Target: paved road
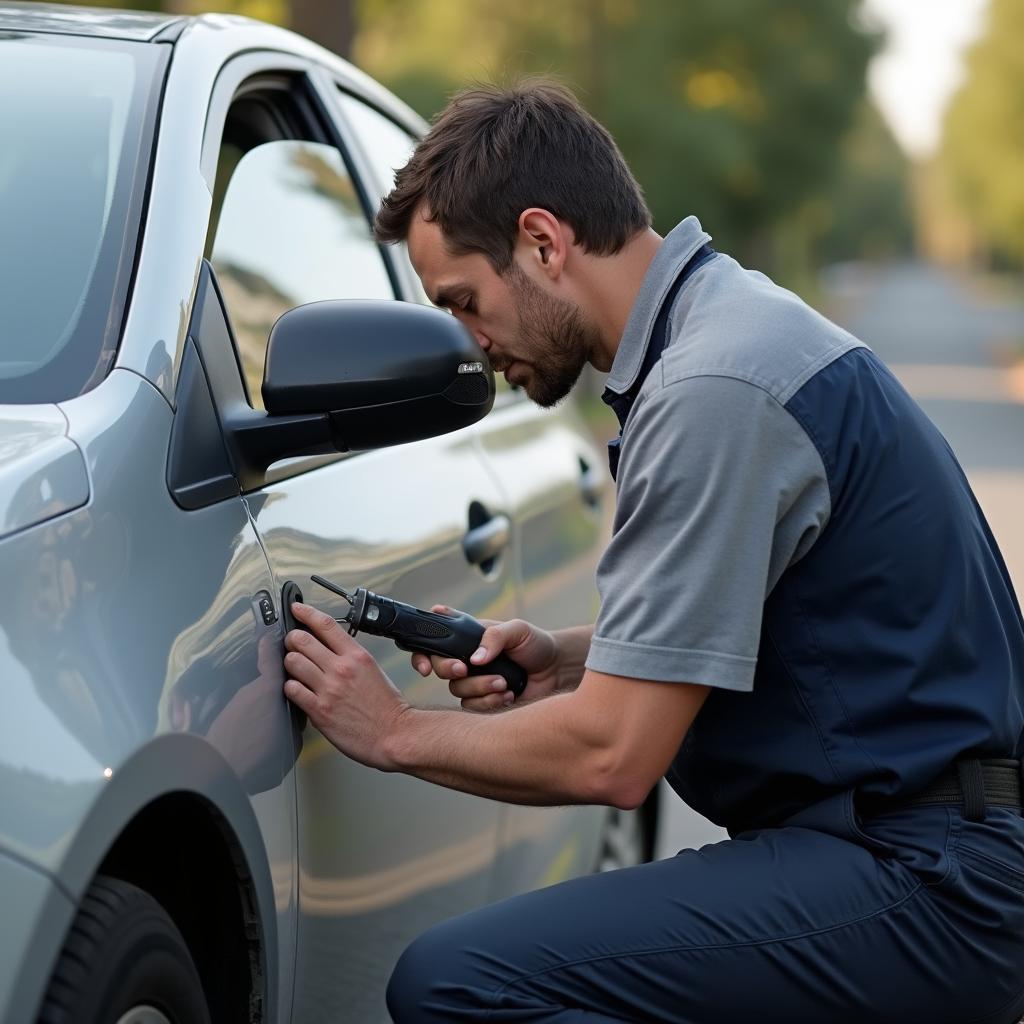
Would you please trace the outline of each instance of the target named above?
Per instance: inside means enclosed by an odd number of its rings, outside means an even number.
[[[1024,340],[1024,287],[1016,302],[980,283],[956,278],[925,266],[909,265],[876,270],[853,266],[831,268],[824,276],[827,310],[834,319],[872,347],[885,360],[943,432],[966,471],[1003,552],[1018,592],[1024,598],[1024,372],[1007,369],[1006,356]],[[723,838],[725,833],[688,810],[670,793],[662,793],[663,820],[667,822],[659,843],[659,855],[667,857],[683,846],[693,846]]]

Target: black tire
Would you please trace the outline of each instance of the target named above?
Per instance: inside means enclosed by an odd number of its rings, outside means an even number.
[[[199,976],[180,932],[165,910],[146,891],[118,879],[98,875],[83,898],[51,979],[37,1024],[117,1024],[127,1016],[127,1022],[165,1019],[171,1024],[209,1024],[210,1019]],[[147,1008],[158,1013],[144,1013]]]

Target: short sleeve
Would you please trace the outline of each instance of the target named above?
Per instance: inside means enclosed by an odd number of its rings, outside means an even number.
[[[733,690],[752,690],[764,602],[785,568],[807,553],[828,521],[830,502],[826,473],[818,451],[796,419],[762,387],[730,376],[687,376],[640,398],[626,423],[618,472],[618,492],[613,537],[598,566],[597,581],[601,605],[587,661],[589,669],[635,678],[696,683]]]

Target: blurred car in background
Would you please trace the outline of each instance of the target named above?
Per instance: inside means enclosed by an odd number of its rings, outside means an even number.
[[[317,605],[341,616],[342,600],[310,583],[311,572],[427,607],[438,600],[485,618],[524,616],[551,629],[591,621],[607,481],[599,454],[572,404],[547,413],[506,387],[484,420],[410,419],[413,443],[383,447],[309,441],[310,418],[331,423],[330,389],[298,355],[278,354],[279,370],[306,389],[307,407],[263,409],[269,330],[284,312],[325,299],[380,300],[368,314],[382,332],[338,340],[371,380],[373,367],[415,387],[423,370],[388,349],[390,309],[418,310],[416,323],[462,327],[427,304],[402,247],[378,247],[369,228],[377,204],[425,126],[415,114],[353,67],[296,35],[242,18],[186,18],[0,2],[0,580],[0,673],[0,1020],[137,1024],[385,1020],[384,983],[402,947],[431,923],[504,895],[646,857],[654,840],[650,815],[595,808],[521,809],[367,769],[342,757],[283,701],[281,587],[294,580]],[[391,642],[360,636],[410,702],[452,705],[444,680],[420,678]]]

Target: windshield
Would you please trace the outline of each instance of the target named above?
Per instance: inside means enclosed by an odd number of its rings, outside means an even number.
[[[80,394],[104,375],[117,346],[133,259],[144,188],[158,66],[162,68],[167,46],[100,40],[1,33],[0,38],[0,398],[0,403],[56,402]]]

